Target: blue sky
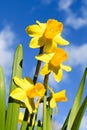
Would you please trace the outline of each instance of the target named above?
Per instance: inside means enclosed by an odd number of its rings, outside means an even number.
[[[16,1],[8,0],[9,1],[4,0],[0,0],[0,63],[3,67],[5,75],[7,90],[7,94],[8,96],[9,88],[9,84],[10,80],[9,79],[11,75],[11,71],[13,58],[15,50],[18,44],[21,43],[23,46],[24,54],[23,73],[23,77],[28,76],[33,77],[36,61],[34,57],[34,56],[38,54],[38,49],[35,50],[28,47],[30,38],[29,37],[25,32],[25,28],[29,25],[33,24],[38,20],[42,22],[46,22],[49,18],[57,19],[59,21],[63,22],[64,26],[62,34],[62,36],[70,42],[70,45],[65,47],[64,49],[69,53],[69,58],[67,62],[65,63],[72,66],[72,70],[70,73],[64,72],[63,80],[59,83],[55,82],[52,76],[50,76],[50,79],[49,84],[53,87],[55,91],[59,91],[66,88],[67,92],[68,102],[66,103],[59,103],[58,106],[58,113],[54,118],[55,122],[53,127],[57,126],[57,123],[62,124],[69,110],[72,106],[73,101],[77,90],[80,83],[81,78],[83,74],[84,70],[87,65],[87,0],[35,0],[31,0],[33,1],[25,0],[14,0]],[[86,110],[81,126],[81,130],[86,130],[87,128],[86,121],[87,123],[87,110]],[[87,82],[85,86],[84,97],[87,95]],[[42,77],[39,77],[39,80],[42,80]]]

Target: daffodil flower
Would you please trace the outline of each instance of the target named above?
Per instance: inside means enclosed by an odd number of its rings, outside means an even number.
[[[68,55],[63,49],[59,48],[58,48],[54,51],[56,52],[45,54],[43,54],[36,56],[36,60],[37,59],[46,63],[42,68],[40,71],[41,76],[42,75],[45,75],[51,72],[52,70],[55,79],[57,82],[61,81],[62,77],[62,69],[68,72],[71,71],[71,67],[69,66],[67,66],[60,63],[64,62],[66,59],[67,61]]]
[[[56,103],[59,102],[66,102],[68,100],[66,96],[66,90],[62,90],[62,91],[55,93],[52,91],[51,93],[50,106],[51,108],[55,108],[56,107]]]
[[[35,108],[35,106],[33,98],[36,97],[40,97],[44,96],[45,90],[44,86],[40,83],[36,83],[35,86],[33,82],[30,78],[27,77],[23,79],[18,77],[14,77],[14,79],[13,79],[15,83],[18,87],[11,92],[10,96],[15,99],[20,101],[24,101],[24,102],[30,113],[32,113]]]
[[[64,46],[62,45],[68,45],[69,43],[69,42],[62,38],[61,33],[63,29],[63,24],[60,22],[54,19],[50,19],[46,22],[48,23],[41,23],[38,21],[36,21],[36,24],[26,27],[26,31],[28,34],[28,35],[32,37],[31,41],[30,42],[30,47],[33,48],[38,48],[44,46],[44,52],[52,52],[57,48],[57,44]]]

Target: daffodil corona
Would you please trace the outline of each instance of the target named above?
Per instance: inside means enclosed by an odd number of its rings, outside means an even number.
[[[61,33],[63,29],[63,24],[60,22],[54,19],[50,19],[46,22],[48,23],[41,23],[38,21],[36,21],[36,24],[29,26],[26,28],[26,33],[27,31],[28,35],[32,37],[31,41],[30,42],[30,47],[33,48],[38,48],[44,46],[44,52],[52,52],[57,48],[57,44],[64,46],[62,45],[68,45],[69,43],[68,41],[62,38]]]
[[[62,69],[64,69],[66,71],[71,71],[71,67],[69,66],[63,65],[62,62],[64,62],[66,59],[67,61],[68,55],[63,49],[59,48],[58,48],[54,51],[56,52],[45,54],[43,54],[36,56],[36,60],[37,59],[46,63],[42,68],[40,72],[42,74],[40,75],[45,75],[51,72],[52,71],[55,79],[58,83],[62,78]]]

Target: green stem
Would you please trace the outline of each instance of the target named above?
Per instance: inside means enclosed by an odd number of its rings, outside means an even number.
[[[34,76],[33,80],[34,84],[36,83],[38,76],[41,64],[41,61],[37,61],[37,64]],[[43,47],[41,47],[39,53],[40,54],[44,53],[43,52]]]
[[[5,130],[5,120],[6,106],[6,89],[5,84],[4,73],[2,68],[0,65],[0,130]]]
[[[47,124],[46,126],[47,122],[47,117],[46,119],[47,111],[47,107],[46,109],[47,105],[46,107],[47,95],[47,88],[48,84],[49,74],[47,74],[46,76],[45,74],[44,80],[44,84],[46,91],[45,96],[44,94],[43,105],[43,130],[47,130],[47,126],[46,128]]]
[[[48,104],[46,111],[47,111],[47,116],[46,114],[47,118],[46,129],[48,130],[52,130],[52,109],[50,107],[49,101]]]

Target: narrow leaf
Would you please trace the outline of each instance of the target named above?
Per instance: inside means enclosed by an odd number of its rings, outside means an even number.
[[[79,129],[81,122],[82,119],[85,111],[87,107],[87,95],[83,102],[79,110],[75,119],[72,127],[71,130],[79,130]]]
[[[5,130],[5,119],[6,105],[6,92],[5,83],[3,70],[1,66],[0,67],[0,130]]]
[[[81,104],[82,98],[83,93],[84,89],[85,82],[87,73],[87,68],[86,68],[83,76],[79,87],[75,98],[74,103],[72,107],[71,112],[69,118],[68,126],[67,130],[71,130],[72,126],[77,114]]]
[[[38,125],[37,130],[42,130],[42,128],[43,127],[39,126]]]
[[[50,107],[51,106],[47,106],[46,110],[47,112],[46,118],[47,118],[46,126],[47,130],[52,130],[52,114],[51,116],[52,112],[50,111],[52,111]]]
[[[15,103],[13,99],[11,98],[9,98],[9,101],[7,113],[6,126],[6,130],[17,130],[18,124],[18,119],[19,111],[19,107],[20,107],[18,103]],[[14,58],[13,66],[12,70],[12,74],[10,88],[10,93],[14,88],[15,90],[16,86],[13,81],[13,77],[15,76],[22,77],[22,64],[23,56],[22,45],[18,45],[18,46],[15,53]]]
[[[47,115],[46,108],[46,96],[44,96],[43,109],[43,130],[47,130],[46,126],[47,120],[46,113]]]
[[[70,110],[68,114],[62,127],[61,130],[66,130],[69,118],[69,117],[71,110]]]

